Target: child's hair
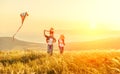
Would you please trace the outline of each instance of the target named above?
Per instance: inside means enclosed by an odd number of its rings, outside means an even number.
[[[50,28],[50,34],[54,34],[54,29],[52,28]]]

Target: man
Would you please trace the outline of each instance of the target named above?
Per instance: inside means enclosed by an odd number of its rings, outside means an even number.
[[[52,55],[53,53],[53,43],[57,42],[56,41],[56,39],[54,37],[54,33],[49,33],[50,35],[49,36],[45,34],[47,33],[45,32],[49,32],[46,30],[44,30],[44,36],[46,37],[46,41],[48,45],[47,52],[48,54]]]

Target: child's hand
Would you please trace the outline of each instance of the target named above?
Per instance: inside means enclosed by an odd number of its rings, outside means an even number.
[[[46,31],[45,29],[44,32]]]
[[[49,32],[51,31],[45,30],[43,31]]]

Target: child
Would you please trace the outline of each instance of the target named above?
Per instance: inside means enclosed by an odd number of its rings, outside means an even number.
[[[54,35],[54,28],[51,27],[50,30],[45,30],[46,32],[50,32],[49,33]]]
[[[53,43],[57,42],[56,41],[56,40],[53,35],[54,33],[53,29],[50,29],[50,31],[44,30],[44,35],[46,37],[46,41],[48,45],[48,48],[47,53],[51,55],[53,54]],[[50,35],[48,37],[45,33],[46,32],[50,32]]]
[[[58,40],[58,45],[60,52],[60,54],[63,54],[65,44],[64,39],[64,35],[60,35],[60,38]]]

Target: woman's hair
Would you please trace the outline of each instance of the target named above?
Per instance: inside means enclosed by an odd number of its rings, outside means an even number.
[[[64,39],[65,38],[63,34],[61,34],[60,37],[62,39]]]

